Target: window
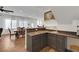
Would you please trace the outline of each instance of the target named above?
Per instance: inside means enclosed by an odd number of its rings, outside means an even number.
[[[19,20],[19,27],[27,27],[28,25],[27,24],[27,20]]]
[[[12,20],[12,29],[17,28],[17,21],[16,20]]]
[[[23,27],[27,28],[29,23],[31,27],[36,27],[37,23],[38,25],[42,22],[37,21],[39,22],[36,21],[38,20],[33,20],[21,19],[17,18],[19,19],[14,18],[16,19],[12,18],[9,18],[5,19],[5,27],[4,25],[5,29],[11,28],[9,29],[14,29],[18,27]]]
[[[6,19],[5,22],[5,29],[11,28],[11,19]]]
[[[8,28],[12,29],[17,27],[17,21],[16,20],[6,19],[5,22],[5,29],[9,29]]]
[[[24,22],[21,20],[19,20],[19,27],[23,27],[24,26]]]
[[[28,20],[24,21],[24,27],[27,28],[28,26],[27,21]]]

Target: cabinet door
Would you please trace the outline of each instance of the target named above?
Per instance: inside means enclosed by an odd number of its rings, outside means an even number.
[[[47,41],[46,34],[41,34],[34,36],[32,39],[32,51],[37,52],[41,50],[42,49],[47,46]]]
[[[57,39],[56,41],[56,35],[54,34],[52,34],[52,41],[51,39],[52,44],[51,47],[56,49],[56,43]]]
[[[47,46],[47,41],[48,37],[47,39],[47,33],[44,34],[43,44],[43,48]]]
[[[63,52],[64,50],[65,52],[65,46],[66,48],[65,44],[66,46],[66,37],[58,35],[57,38],[57,51]]]
[[[51,47],[52,41],[51,43],[52,36],[49,32],[48,35],[48,46]]]
[[[47,34],[46,33],[44,34],[39,34],[42,36],[40,37],[41,43],[41,49],[42,49],[47,46]]]
[[[40,36],[41,35],[37,35],[33,37],[32,42],[32,51],[35,52],[36,52],[40,51],[41,47],[41,45],[40,41],[41,43]]]
[[[51,48],[56,48],[56,35],[54,34],[48,34],[48,46],[53,47]]]
[[[27,36],[27,51],[31,52],[32,50],[32,37],[28,35]]]

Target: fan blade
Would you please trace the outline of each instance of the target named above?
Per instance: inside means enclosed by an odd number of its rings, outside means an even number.
[[[0,9],[3,9],[5,7],[1,6],[0,5]]]
[[[8,10],[4,10],[4,12],[13,12],[15,11]]]
[[[1,12],[5,11],[3,10],[5,9],[0,9]]]

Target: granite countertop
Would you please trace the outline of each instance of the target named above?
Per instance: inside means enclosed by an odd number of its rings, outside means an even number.
[[[76,35],[71,35],[64,33],[53,31],[41,30],[43,31],[38,31],[27,33],[28,35],[33,36],[45,33],[49,33],[53,34],[60,35],[68,37],[75,38],[79,39],[79,37]]]
[[[33,36],[45,33],[48,33],[48,31],[35,31],[33,32],[29,32],[28,35]]]

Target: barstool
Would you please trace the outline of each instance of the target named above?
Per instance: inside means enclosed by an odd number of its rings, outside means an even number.
[[[0,28],[0,38],[1,40],[1,35],[3,31],[3,28]]]

